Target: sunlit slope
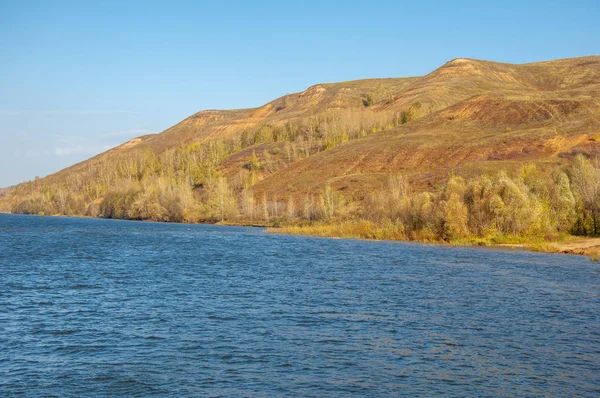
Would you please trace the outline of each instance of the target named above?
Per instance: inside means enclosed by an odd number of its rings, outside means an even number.
[[[361,128],[366,119],[376,120],[379,115],[398,115],[416,103],[420,105],[418,119],[384,131],[378,130],[364,137],[327,147],[321,140],[311,144],[322,147],[295,158],[286,158],[283,142],[258,143],[229,154],[218,166],[224,176],[231,178],[247,167],[252,156],[270,152],[278,167],[261,171],[258,183],[251,188],[256,194],[284,200],[290,194],[297,196],[319,191],[329,185],[357,198],[378,187],[387,180],[389,173],[402,173],[420,187],[434,186],[445,180],[450,172],[468,176],[504,169],[509,170],[529,161],[549,166],[563,162],[577,152],[596,153],[600,134],[600,56],[592,56],[518,65],[468,59],[454,59],[423,77],[374,79],[315,85],[300,93],[289,94],[257,108],[233,110],[209,110],[196,113],[161,133],[136,138],[115,148],[45,178],[44,183],[53,184],[83,178],[101,166],[106,167],[150,149],[157,156],[171,149],[218,139],[237,139],[247,132],[266,126],[294,125],[301,129],[308,129],[307,121],[326,115],[342,115],[346,128]]]
[[[396,107],[401,108],[417,100],[427,106],[431,105],[436,111],[478,94],[500,92],[506,94],[516,93],[520,94],[529,93],[587,89],[591,86],[599,84],[599,57],[592,56],[518,65],[469,59],[456,59],[449,62],[427,75],[418,79],[411,84],[399,95],[392,100],[383,102],[378,106],[385,107]]]
[[[148,138],[144,143],[157,152],[170,147],[175,143],[183,143],[213,137],[235,134],[264,124],[281,125],[335,110],[361,110],[365,108],[363,101],[368,94],[375,100],[371,111],[393,110],[402,111],[415,102],[420,102],[424,112],[434,112],[479,94],[500,92],[506,95],[514,94],[519,96],[558,91],[574,90],[573,96],[580,95],[576,91],[582,88],[589,91],[590,85],[599,84],[598,57],[579,58],[521,65],[515,65],[466,59],[453,60],[424,77],[408,78],[373,79],[328,84],[317,84],[300,93],[286,95],[258,108],[227,111],[203,111],[193,115],[160,134]]]
[[[431,103],[440,106],[455,102],[420,119],[391,130],[346,143],[298,162],[260,182],[254,189],[258,192],[265,191],[273,196],[284,196],[287,192],[298,193],[317,191],[327,184],[339,189],[359,195],[379,186],[389,173],[402,172],[419,185],[434,185],[447,177],[449,173],[471,175],[516,167],[524,162],[556,164],[578,152],[594,153],[599,150],[600,120],[600,57],[587,57],[523,65],[512,65],[470,60],[455,60],[410,85],[400,97],[382,106],[419,101],[423,104]]]
[[[150,147],[157,153],[176,145],[222,136],[230,136],[266,124],[278,126],[299,121],[309,117],[336,110],[356,110],[365,108],[363,101],[367,94],[372,94],[376,100],[390,98],[395,94],[400,92],[418,78],[392,78],[388,79],[373,79],[327,84],[318,84],[309,88],[305,91],[284,96],[257,108],[236,110],[210,110],[198,112],[159,134],[150,137],[142,143]]]
[[[420,78],[411,77],[403,78],[367,79],[339,83],[317,84],[302,92],[286,95],[257,108],[230,110],[207,110],[198,112],[160,133],[138,137],[81,163],[72,166],[49,177],[53,179],[60,178],[64,173],[68,173],[92,166],[106,159],[128,155],[149,148],[157,155],[169,149],[196,142],[200,142],[210,139],[235,136],[264,125],[281,126],[287,124],[300,124],[308,118],[334,112],[345,112],[362,111],[366,109],[364,102],[369,94],[375,103],[395,98],[412,83]],[[368,109],[374,113],[387,112],[374,106]]]

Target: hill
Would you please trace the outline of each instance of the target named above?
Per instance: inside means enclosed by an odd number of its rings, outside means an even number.
[[[3,188],[0,188],[0,198],[9,194],[13,188],[14,187],[7,187]]]
[[[243,223],[322,219],[348,220],[366,217],[374,193],[389,190],[390,178],[400,177],[413,193],[428,192],[446,203],[449,198],[442,199],[449,182],[457,178],[468,181],[486,176],[492,178],[502,171],[516,183],[524,184],[523,167],[535,168],[539,179],[554,177],[549,189],[557,182],[557,169],[569,176],[568,167],[579,153],[593,159],[600,150],[600,56],[592,56],[518,65],[462,58],[453,60],[423,77],[375,79],[315,85],[300,93],[289,94],[257,108],[233,110],[210,110],[197,113],[159,134],[139,137],[86,161],[39,180],[19,185],[1,202],[16,212],[83,214],[125,218],[160,219],[173,221],[226,220]],[[580,230],[588,231],[590,223],[589,215],[581,213]],[[525,195],[537,195],[541,200],[552,201],[528,186],[522,189]],[[345,211],[326,211],[328,195],[331,206],[338,201]],[[572,186],[574,202],[573,211],[583,203]]]

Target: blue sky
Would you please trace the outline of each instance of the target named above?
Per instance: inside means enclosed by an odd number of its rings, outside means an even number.
[[[48,174],[140,135],[161,131],[200,109],[255,107],[290,92],[300,91],[316,83],[375,77],[400,77],[426,74],[452,58],[465,57],[520,63],[576,56],[600,54],[600,3],[596,1],[455,1],[451,2],[355,1],[254,1],[250,2],[152,1],[18,1],[0,0],[0,187]]]

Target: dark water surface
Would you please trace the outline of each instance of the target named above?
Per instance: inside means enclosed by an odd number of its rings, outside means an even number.
[[[600,266],[583,257],[469,248],[432,247],[391,242],[376,242],[270,235],[259,229],[0,215],[0,396],[212,396],[339,396],[353,393],[362,396],[600,396]]]

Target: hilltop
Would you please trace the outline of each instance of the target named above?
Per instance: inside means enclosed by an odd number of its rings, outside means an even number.
[[[400,172],[414,182],[430,186],[443,181],[450,172],[469,177],[487,171],[503,168],[512,169],[526,162],[535,162],[543,165],[560,164],[577,152],[594,153],[598,150],[597,135],[600,131],[600,57],[581,58],[523,65],[512,65],[462,59],[452,61],[426,76],[415,81],[392,101],[382,101],[377,107],[401,109],[417,101],[422,104],[421,109],[433,105],[436,111],[410,123],[336,147],[292,165],[271,178],[261,182],[256,188],[281,195],[289,189],[287,181],[295,181],[291,191],[317,190],[326,181],[340,188],[367,191],[378,186],[388,173]]]
[[[441,198],[451,179],[467,181],[485,176],[493,178],[501,171],[513,179],[523,178],[523,167],[534,168],[539,175],[554,176],[561,170],[565,173],[578,153],[593,159],[600,151],[600,55],[518,65],[462,58],[452,60],[422,77],[372,79],[315,85],[302,92],[286,95],[257,108],[232,110],[209,110],[198,112],[161,133],[139,137],[81,163],[39,180],[19,185],[1,203],[16,212],[79,214],[108,217],[197,221],[226,220],[239,223],[309,221],[364,219],[374,192],[388,192],[391,178],[401,178],[411,192],[428,192]],[[344,207],[345,211],[323,210],[329,199],[330,207]],[[523,195],[535,194],[529,186]],[[584,213],[581,223],[590,225]]]
[[[0,198],[9,194],[13,188],[14,187],[7,187],[3,188],[0,188]]]

